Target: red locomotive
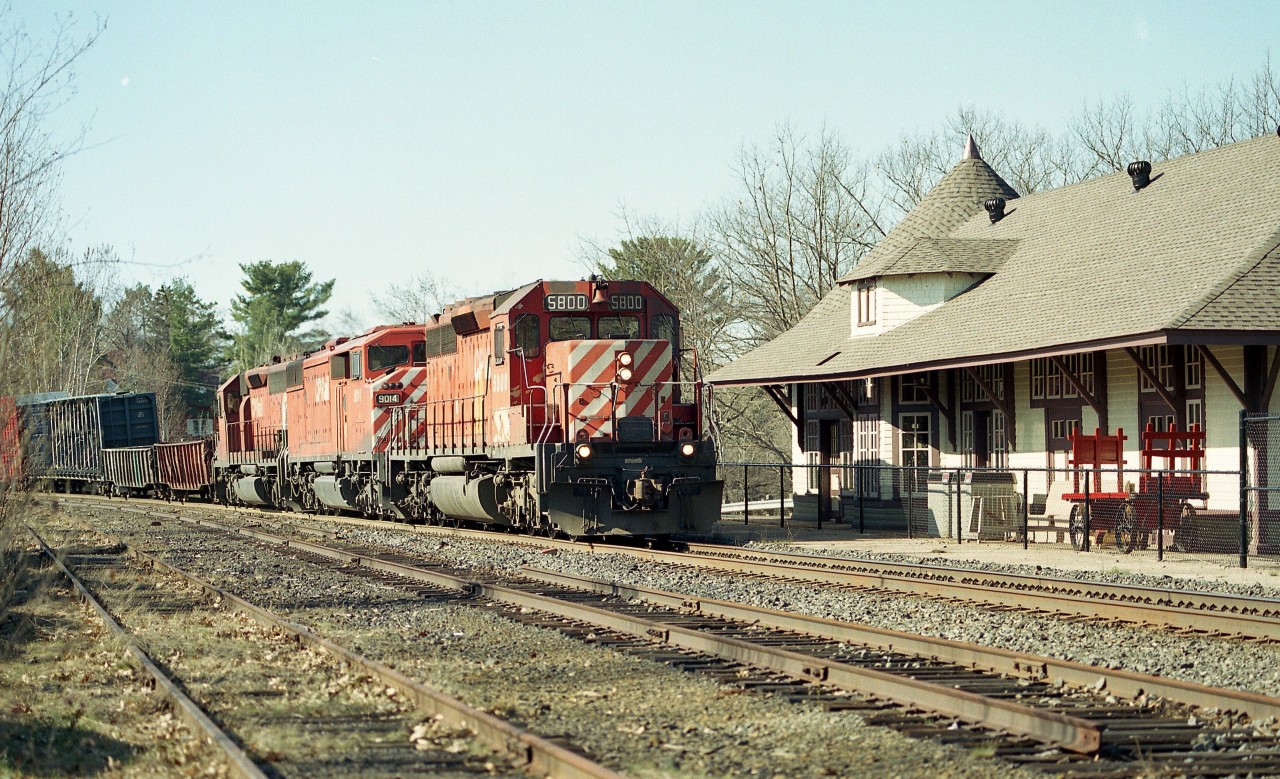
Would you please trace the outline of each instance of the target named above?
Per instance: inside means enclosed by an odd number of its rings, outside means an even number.
[[[223,502],[285,507],[307,512],[349,511],[429,522],[460,519],[536,532],[589,536],[622,534],[653,536],[707,531],[718,515],[723,485],[717,478],[714,446],[702,433],[704,388],[699,381],[681,381],[678,318],[676,308],[647,282],[607,282],[594,278],[575,282],[535,282],[515,290],[456,302],[426,325],[379,326],[356,338],[335,338],[315,353],[238,373],[220,387],[214,493]]]

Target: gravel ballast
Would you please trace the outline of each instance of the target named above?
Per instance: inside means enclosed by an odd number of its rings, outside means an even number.
[[[546,736],[561,736],[587,750],[593,757],[632,776],[838,776],[875,775],[937,778],[1020,774],[986,756],[984,749],[969,751],[911,739],[885,728],[866,726],[858,714],[827,712],[811,704],[794,704],[767,694],[746,694],[710,679],[569,638],[557,631],[517,624],[495,613],[462,605],[450,597],[423,597],[252,547],[241,540],[170,523],[152,526],[142,517],[101,512],[91,520],[99,531],[118,536],[332,638],[460,698]],[[521,555],[560,562],[579,556],[585,573],[608,556],[513,554],[502,544],[448,541],[393,531],[350,531],[349,536],[411,550],[409,542],[451,549],[461,559],[508,571],[521,564]]]
[[[721,575],[705,570],[679,569],[597,549],[593,554],[558,550],[549,554],[530,547],[411,532],[334,526],[352,540],[447,558],[454,564],[513,573],[523,565],[624,583],[731,601],[1036,654],[1254,692],[1280,697],[1280,648],[1234,640],[1188,637],[1120,624],[1073,622],[1028,613],[997,611],[909,596],[783,583],[764,584],[760,579]]]

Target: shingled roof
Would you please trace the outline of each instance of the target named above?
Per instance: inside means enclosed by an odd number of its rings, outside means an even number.
[[[938,367],[981,364],[1125,344],[1212,341],[1280,343],[1280,138],[1270,135],[1155,164],[1150,185],[1136,193],[1126,173],[1113,174],[1018,199],[1003,219],[993,225],[980,205],[992,186],[970,188],[970,194],[934,198],[936,187],[865,260],[792,329],[710,375],[709,381],[726,386],[884,375]],[[850,280],[899,273],[964,270],[947,252],[967,244],[947,241],[973,242],[984,247],[968,269],[994,275],[939,307],[878,336],[850,338]],[[909,261],[914,252],[940,254],[956,267]],[[964,166],[977,168],[965,159],[937,185],[954,190],[953,174]]]
[[[998,196],[1010,200],[1020,197],[981,157],[971,135],[963,159],[936,184],[917,204],[859,263],[855,270],[840,281],[845,282],[895,273],[920,272],[921,265],[942,259],[936,270],[968,270],[964,267],[945,267],[953,254],[999,256],[998,263],[988,259],[980,263],[980,271],[1003,261],[1002,250],[972,246],[963,250],[959,244],[951,242],[952,251],[940,251],[941,257],[929,257],[939,253],[938,239],[944,239],[975,214],[983,211],[982,203],[989,198]]]

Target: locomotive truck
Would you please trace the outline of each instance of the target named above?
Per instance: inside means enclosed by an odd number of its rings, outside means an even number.
[[[219,501],[324,513],[342,511],[432,523],[461,520],[537,533],[561,533],[579,537],[621,535],[655,537],[708,531],[718,515],[724,484],[716,478],[715,444],[703,434],[707,388],[698,381],[695,356],[688,377],[682,377],[678,311],[658,290],[643,282],[592,278],[576,282],[538,281],[514,290],[458,301],[425,324],[382,325],[354,338],[334,338],[316,352],[248,370],[225,381],[218,390],[217,441],[213,464],[213,493]]]

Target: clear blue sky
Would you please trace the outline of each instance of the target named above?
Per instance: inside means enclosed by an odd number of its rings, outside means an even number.
[[[618,235],[620,209],[672,218],[697,212],[733,191],[731,164],[743,143],[764,142],[780,122],[812,135],[826,122],[860,153],[877,153],[904,132],[933,129],[960,105],[973,105],[1032,123],[1057,126],[1085,102],[1130,94],[1152,104],[1183,83],[1198,87],[1252,74],[1280,39],[1280,3],[722,2],[220,2],[17,0],[13,13],[37,40],[54,29],[55,17],[73,13],[83,34],[103,17],[108,29],[81,63],[77,95],[55,114],[61,132],[89,122],[88,146],[65,166],[62,191],[69,242],[76,248],[110,243],[127,262],[120,279],[158,284],[175,275],[186,275],[204,297],[225,306],[238,289],[240,261],[305,260],[320,279],[338,279],[332,309],[351,308],[367,325],[377,319],[368,297],[396,278],[429,270],[468,292],[488,291],[538,278],[581,277],[577,254],[581,237],[607,243]]]

